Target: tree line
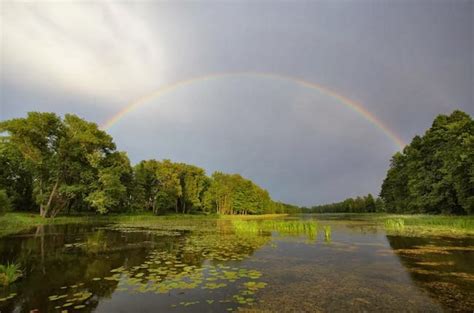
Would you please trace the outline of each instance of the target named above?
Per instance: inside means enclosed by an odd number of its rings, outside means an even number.
[[[310,213],[366,213],[381,212],[385,212],[384,203],[380,197],[375,199],[370,192],[367,196],[352,198],[348,198],[340,202],[313,206],[310,208],[304,210],[305,212]]]
[[[163,214],[168,212],[181,213],[192,213],[199,212],[225,214],[295,213],[300,211],[299,207],[278,202],[272,200],[268,192],[251,181],[237,174],[228,174],[217,172],[208,178],[203,168],[183,163],[176,163],[169,160],[144,160],[133,166],[125,152],[118,151],[112,137],[95,124],[84,120],[75,115],[67,114],[62,118],[53,113],[29,112],[26,118],[17,118],[0,122],[0,212],[8,209],[16,211],[34,211],[45,217],[53,217],[60,213],[96,212],[101,214],[151,211],[156,214]]]
[[[392,157],[388,171],[381,187],[380,196],[374,201],[372,196],[360,197],[354,199],[350,198],[337,203],[314,206],[306,211],[318,213],[331,212],[378,212],[401,213],[452,214],[474,214],[474,120],[464,112],[457,110],[449,115],[438,115],[430,127],[423,136],[415,136],[402,152],[398,152]]]

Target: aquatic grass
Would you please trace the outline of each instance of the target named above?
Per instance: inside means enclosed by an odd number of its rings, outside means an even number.
[[[459,236],[474,235],[474,216],[470,216],[424,215],[389,215],[383,219],[383,223],[387,232],[413,236],[423,236],[427,235],[432,236]]]
[[[330,242],[331,240],[331,236],[332,232],[331,230],[331,226],[327,225],[326,225],[323,227],[325,239],[326,242]]]
[[[22,273],[18,264],[12,263],[7,263],[9,264],[5,265],[0,264],[0,285],[6,286],[14,282],[22,276]]]
[[[417,236],[437,236],[460,237],[468,235],[474,235],[474,215],[465,216],[445,215],[411,214],[364,213],[331,213],[329,214],[317,214],[311,215],[320,220],[341,220],[359,222],[371,224],[375,227],[382,226],[389,233],[396,233],[400,235]]]
[[[400,218],[395,218],[397,219],[389,219],[385,220],[384,225],[386,230],[397,231],[403,231],[405,227],[405,222],[404,220]]]
[[[413,216],[404,216],[403,219],[407,226],[421,226],[444,227],[449,227],[455,229],[463,230],[474,231],[474,216],[444,216],[422,215],[415,215]]]
[[[244,221],[234,220],[232,221],[235,231],[238,233],[254,233],[254,234],[266,232],[277,232],[281,235],[288,236],[300,236],[305,235],[311,240],[315,240],[317,236],[318,224],[314,221],[299,221],[275,220],[253,221]]]

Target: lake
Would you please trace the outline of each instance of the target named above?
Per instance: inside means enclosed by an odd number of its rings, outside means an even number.
[[[6,287],[0,287],[0,312],[96,312],[407,312],[474,312],[474,237],[405,236],[398,234],[387,234],[383,227],[372,221],[342,219],[331,216],[302,215],[282,219],[168,219],[158,223],[84,224],[51,225],[39,226],[21,233],[0,238],[0,263],[14,262],[20,264],[23,274],[21,279]]]

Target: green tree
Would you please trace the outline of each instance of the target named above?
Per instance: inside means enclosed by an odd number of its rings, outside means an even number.
[[[57,115],[50,113],[44,113],[30,112],[26,118],[17,118],[0,123],[0,131],[7,133],[6,142],[15,145],[21,153],[33,177],[35,200],[39,207],[40,215],[44,217],[54,217],[58,212],[74,203],[82,202],[86,195],[90,192],[89,186],[93,186],[92,181],[97,180],[98,170],[97,164],[115,149],[112,138],[104,132],[98,129],[96,124],[87,122],[74,115],[66,115],[63,122]]]
[[[33,198],[33,178],[21,153],[13,144],[6,142],[0,140],[0,188],[5,190],[11,202],[12,208],[16,210],[22,210],[26,211],[35,209],[35,202]]]
[[[209,187],[205,193],[204,198],[204,209],[208,212],[214,212],[220,214],[258,214],[276,212],[280,211],[285,212],[285,206],[273,203],[267,191],[261,188],[249,180],[237,174],[226,174],[219,172],[215,172],[212,177]]]
[[[370,213],[371,212],[376,212],[376,203],[372,195],[372,194],[369,193],[364,199],[364,209],[365,211]]]
[[[387,175],[383,183],[380,195],[384,201],[387,211],[392,212],[435,213],[468,214],[474,213],[474,122],[469,115],[460,111],[455,111],[450,115],[439,115],[434,121],[431,128],[422,136],[416,136],[410,144],[401,153],[397,153],[392,159]]]
[[[2,189],[0,189],[0,215],[2,215],[4,214],[11,209],[11,203],[6,191]]]
[[[93,184],[93,191],[86,197],[86,201],[102,215],[111,211],[120,212],[130,207],[130,194],[128,186],[130,185],[131,181],[132,171],[129,160],[125,153],[115,152],[108,155],[102,162],[106,164],[100,164],[98,170],[98,181]]]
[[[182,196],[183,192],[178,169],[176,165],[169,160],[165,160],[162,162],[160,162],[157,171],[157,176],[159,184],[158,192],[155,199],[153,208],[153,212],[156,214],[163,212],[167,210],[174,209],[176,213],[178,213],[179,205],[179,201]]]

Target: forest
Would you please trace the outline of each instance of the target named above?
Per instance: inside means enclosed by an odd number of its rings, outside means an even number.
[[[133,166],[125,152],[118,151],[112,137],[95,124],[84,120],[75,115],[67,114],[62,118],[53,113],[29,112],[27,117],[8,120],[0,123],[0,212],[13,211],[37,212],[43,217],[54,217],[60,214],[93,213],[103,214],[112,213],[136,213],[148,211],[156,214],[175,213],[259,214],[268,213],[295,213],[300,211],[299,207],[278,202],[272,200],[268,192],[251,181],[237,174],[214,173],[209,177],[202,168],[192,165],[164,160],[144,160]]]
[[[314,206],[304,211],[315,213],[358,213],[369,212],[440,214],[452,214],[461,215],[474,214],[474,120],[466,113],[457,110],[449,115],[440,115],[436,117],[431,127],[421,136],[415,136],[402,152],[398,152],[392,157],[388,171],[381,187],[380,196],[375,200],[371,194],[364,197],[350,198],[341,202]]]
[[[424,135],[415,137],[404,149],[393,156],[378,198],[371,195],[346,199],[340,202],[313,206],[306,208],[274,201],[266,190],[238,174],[214,173],[209,177],[202,168],[192,165],[164,160],[144,160],[133,166],[125,152],[118,151],[112,137],[95,124],[68,113],[63,119],[53,113],[30,112],[26,118],[18,118],[0,122],[0,212],[13,211],[39,212],[42,217],[53,217],[59,214],[92,213],[128,213],[151,212],[158,215],[169,213],[263,214],[268,213],[371,213],[376,212],[403,213],[452,214],[464,215],[474,213],[474,121],[467,113],[455,111],[449,115],[439,115]]]

